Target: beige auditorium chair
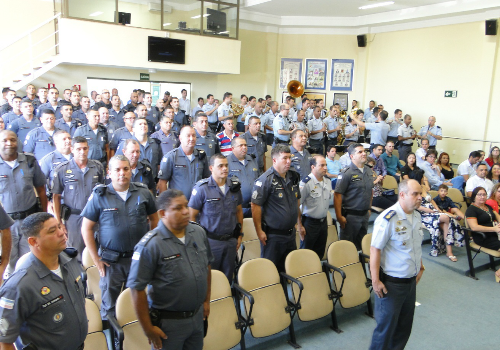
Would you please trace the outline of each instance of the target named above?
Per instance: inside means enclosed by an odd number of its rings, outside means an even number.
[[[334,242],[338,241],[338,234],[336,225],[329,224],[328,227],[328,232],[327,241],[326,243],[324,255],[323,254],[322,260],[326,260],[327,258],[327,254],[329,246]]]
[[[241,327],[244,323],[241,323],[236,310],[229,283],[227,277],[221,271],[211,270],[211,290],[210,315],[208,318],[208,324],[207,333],[204,339],[203,350],[226,350],[232,348],[242,341],[245,342],[242,338]],[[244,348],[244,344],[240,347]]]
[[[83,248],[85,249],[82,252],[82,263],[84,270],[88,269],[90,267],[95,265],[95,264],[87,248]]]
[[[362,250],[361,250],[363,255],[364,261],[367,264],[369,264],[370,250],[371,245],[372,233],[368,233],[363,237],[361,245]]]
[[[260,258],[261,254],[261,249],[260,242],[258,238],[252,218],[244,218],[242,230],[244,234],[240,250],[238,253],[238,266],[245,262],[252,259]]]
[[[85,349],[100,350],[108,350],[106,338],[103,332],[103,328],[102,323],[100,312],[98,307],[93,301],[89,299],[85,299],[85,306],[88,322],[88,333],[86,338],[84,344]]]
[[[245,326],[243,330],[243,335],[248,327],[253,337],[258,338],[266,337],[280,332],[288,327],[290,337],[288,342],[293,346],[297,348],[292,320],[293,315],[296,311],[293,306],[288,305],[278,272],[273,262],[267,259],[260,258],[256,258],[243,263],[238,273],[238,283],[232,284],[236,291],[236,296],[244,298],[245,318],[244,317]],[[238,308],[240,304],[238,301],[236,304]],[[239,314],[242,315],[241,309]]]
[[[370,284],[367,279],[357,250],[355,246],[352,242],[346,240],[342,240],[332,244],[329,248],[328,253],[328,262],[334,269],[329,271],[334,275],[332,279],[334,283],[336,291],[340,294],[339,301],[342,308],[351,308],[366,303],[368,310],[367,315],[373,318],[373,310],[370,297]]]
[[[312,321],[330,315],[332,322],[331,328],[337,332],[340,333],[337,323],[334,306],[336,292],[332,291],[329,281],[318,256],[314,251],[307,249],[301,249],[289,253],[285,262],[286,278],[293,282],[293,279],[298,280],[302,285],[302,290],[297,283],[292,283],[291,287],[293,299],[292,303],[294,304],[297,311],[298,316],[301,321]]]
[[[86,280],[87,286],[87,294],[86,292],[87,297],[94,301],[99,308],[101,308],[102,294],[101,290],[99,286],[100,277],[99,272],[97,266],[92,266],[86,269],[87,281]]]
[[[383,183],[383,188],[389,190],[393,189],[395,192],[395,194],[398,194],[398,184],[396,180],[393,176],[388,175],[384,178]]]
[[[448,196],[455,204],[464,215],[467,209],[467,202],[465,201],[464,197],[460,191],[460,190],[453,188],[449,188],[448,192]],[[459,222],[462,226],[466,224],[462,221]]]

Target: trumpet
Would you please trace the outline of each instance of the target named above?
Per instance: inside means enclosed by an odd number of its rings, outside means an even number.
[[[264,103],[262,109],[262,113],[263,115],[268,113],[271,108],[268,104],[267,106],[267,103],[263,102]]]
[[[242,105],[234,103],[230,103],[229,105],[230,111],[233,115],[234,116],[238,116],[244,113],[244,108]]]

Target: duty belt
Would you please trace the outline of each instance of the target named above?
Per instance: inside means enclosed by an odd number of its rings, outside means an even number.
[[[282,230],[274,229],[270,227],[269,226],[266,233],[271,234],[281,235],[288,236],[292,234],[294,229],[295,228],[293,228],[286,230]]]
[[[198,311],[199,307],[196,310],[192,311],[171,311],[165,310],[151,309],[157,311],[160,319],[184,319],[193,317]]]
[[[346,214],[349,215],[359,216],[363,216],[367,214],[368,210],[356,210],[346,209]]]
[[[233,238],[233,234],[218,235],[207,233],[207,237],[214,240],[223,241],[227,241],[232,238]]]
[[[275,141],[277,143],[283,143],[287,144],[290,142],[288,140],[286,141],[276,138]]]
[[[308,220],[314,221],[322,223],[326,220],[326,217],[318,219],[310,217],[306,215],[304,215],[302,216]]]
[[[38,206],[36,203],[35,205],[28,209],[29,210],[19,212],[9,213],[7,214],[14,220],[20,220],[24,219],[28,216],[34,213],[38,212]]]
[[[76,215],[80,215],[82,211],[83,210],[81,210],[70,208],[71,212],[71,214]]]
[[[406,284],[410,283],[417,278],[415,276],[408,278],[401,278],[390,276],[382,272],[381,273],[381,277],[383,278],[379,279],[383,282],[390,282],[395,283]]]

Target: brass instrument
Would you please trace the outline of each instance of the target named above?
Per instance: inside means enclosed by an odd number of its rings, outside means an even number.
[[[342,146],[345,140],[345,129],[347,122],[347,112],[343,110],[342,110],[337,118],[338,121],[341,127],[341,129],[338,133],[337,144]]]
[[[304,92],[304,88],[303,84],[299,81],[295,80],[291,80],[288,84],[287,87],[287,91],[291,97],[296,98],[301,97]]]
[[[240,105],[241,104],[229,103],[230,113],[232,113],[234,117],[238,116],[244,113],[244,106]]]
[[[263,102],[262,115],[267,114],[271,108],[266,102]]]

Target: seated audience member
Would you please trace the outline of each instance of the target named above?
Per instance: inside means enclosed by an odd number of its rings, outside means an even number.
[[[372,206],[378,207],[385,210],[393,205],[398,201],[398,197],[396,194],[388,195],[384,195],[384,189],[382,188],[382,184],[384,177],[381,175],[377,175],[375,171],[373,171],[374,183],[373,191]],[[366,165],[371,168],[373,168],[375,164],[375,160],[371,157],[367,157]]]
[[[500,179],[500,164],[498,163],[494,163],[489,170],[487,175],[487,179],[491,180],[493,184],[495,184],[499,183]]]
[[[435,257],[445,252],[447,257],[453,262],[457,261],[457,257],[453,255],[452,246],[462,247],[464,238],[462,230],[458,222],[448,214],[442,213],[438,210],[437,204],[433,201],[431,197],[427,192],[428,186],[422,186],[422,201],[421,206],[417,209],[420,213],[422,218],[422,223],[430,233],[431,237],[431,250],[429,255]]]
[[[471,198],[472,204],[467,208],[466,213],[467,223],[472,231],[472,237],[474,242],[482,247],[494,250],[500,250],[500,242],[497,235],[500,233],[500,215],[494,211],[490,206],[486,204],[487,196],[486,190],[481,187],[477,187],[472,191]]]
[[[500,163],[500,148],[496,146],[495,146],[491,148],[489,156],[485,160],[487,164],[488,164],[490,168],[496,163]]]
[[[458,176],[454,178],[449,181],[444,182],[444,177],[441,173],[439,168],[434,162],[438,153],[435,150],[431,149],[427,151],[426,158],[426,162],[422,166],[422,171],[423,169],[426,177],[427,177],[431,190],[438,190],[440,184],[444,184],[450,187],[456,188],[462,191],[463,185],[464,180],[462,176]]]
[[[478,163],[479,159],[480,159],[481,155],[478,151],[473,151],[469,154],[469,158],[461,163],[458,167],[457,171],[457,175],[463,177],[465,182],[466,181],[467,181],[470,177],[475,175],[475,164]]]
[[[393,141],[387,141],[385,148],[385,153],[382,154],[381,157],[384,163],[384,165],[387,171],[387,174],[393,176],[399,184],[400,178],[400,174],[396,173],[403,168],[402,164],[400,163],[398,157],[392,155],[395,145]]]
[[[455,215],[455,219],[460,220],[464,218],[463,214],[451,199],[448,195],[448,186],[443,184],[439,186],[438,195],[433,199],[436,204],[438,209],[443,213],[450,213]]]
[[[340,165],[341,163],[341,168],[343,169],[349,166],[350,166],[351,162],[351,157],[350,159],[349,155],[347,151],[339,158]]]
[[[387,174],[387,171],[385,167],[384,163],[381,157],[383,150],[383,146],[379,144],[374,144],[373,147],[372,153],[369,155],[375,160],[375,164],[373,170],[378,172],[378,174],[384,176],[384,178]]]
[[[492,189],[494,185],[491,180],[486,178],[487,172],[487,167],[485,163],[479,163],[476,170],[476,175],[472,176],[467,180],[465,189],[467,196],[471,196],[473,190],[477,187],[483,187],[487,192],[488,197],[490,196]]]
[[[486,204],[490,206],[496,213],[499,213],[500,203],[500,183],[496,183],[498,184],[495,184],[491,192],[491,194],[489,198],[486,202]]]
[[[331,145],[327,146],[327,155],[326,159],[327,169],[327,174],[326,174],[331,180],[332,188],[336,188],[335,187],[337,181],[337,178],[342,168],[342,166],[339,160],[335,160],[336,152],[336,148],[334,145]]]
[[[406,164],[401,170],[401,176],[404,180],[413,179],[420,183],[422,185],[426,184],[428,187],[428,182],[424,175],[424,171],[416,165],[416,157],[415,153],[411,152],[407,156],[406,160]]]
[[[481,155],[479,160],[478,163],[484,162],[485,157],[486,155],[485,156],[485,151],[481,150],[478,150],[478,151]]]
[[[421,142],[421,148],[417,149],[416,153],[415,151],[416,159],[416,164],[419,168],[423,169],[423,166],[425,162],[425,157],[429,148],[429,142],[427,139],[423,139]]]
[[[446,180],[451,180],[454,176],[454,172],[450,164],[450,161],[449,154],[445,152],[442,152],[439,156],[438,161],[437,159],[437,164],[439,167],[441,172]]]

